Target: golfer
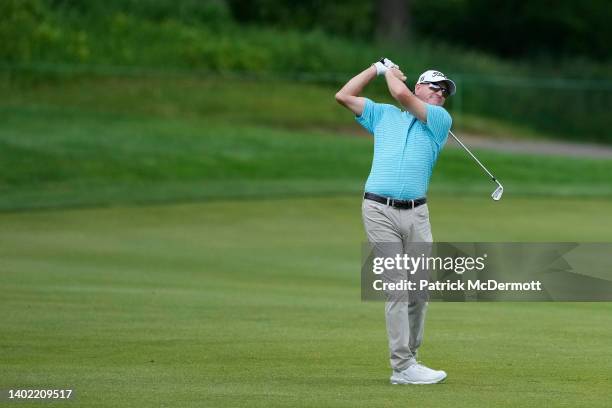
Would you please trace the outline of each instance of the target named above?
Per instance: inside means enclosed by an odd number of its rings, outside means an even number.
[[[364,227],[370,244],[390,243],[402,248],[404,253],[409,252],[411,244],[420,242],[431,243],[432,239],[426,196],[431,175],[438,156],[447,139],[452,120],[448,112],[442,107],[447,97],[455,93],[455,84],[439,71],[429,70],[423,73],[416,82],[414,94],[404,83],[406,77],[392,61],[384,58],[348,81],[335,96],[337,101],[355,114],[357,122],[374,136],[374,152],[371,170],[366,183],[362,211]],[[391,384],[431,384],[443,381],[447,376],[445,372],[428,368],[417,361],[417,351],[422,342],[427,302],[413,299],[407,300],[387,296],[385,314],[391,366],[393,370]],[[360,95],[365,86],[378,75],[385,78],[390,94],[404,110],[392,105],[377,103]]]

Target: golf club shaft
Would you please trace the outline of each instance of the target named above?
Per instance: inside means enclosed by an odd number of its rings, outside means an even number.
[[[490,176],[493,181],[497,183],[497,181],[495,177],[491,173],[478,159],[454,134],[453,132],[449,130],[450,135],[454,138],[469,155],[473,158],[486,173]]]

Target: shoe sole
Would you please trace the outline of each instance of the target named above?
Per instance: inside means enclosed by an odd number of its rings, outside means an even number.
[[[440,383],[444,381],[447,377],[448,376],[444,376],[444,377],[438,380],[428,381],[403,381],[391,380],[391,384],[394,385],[427,385]]]

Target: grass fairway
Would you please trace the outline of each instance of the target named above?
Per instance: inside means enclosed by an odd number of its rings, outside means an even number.
[[[370,137],[348,136],[327,123],[328,129],[304,129],[299,121],[262,124],[234,122],[218,123],[219,117],[197,116],[206,110],[206,102],[194,99],[192,109],[200,106],[201,112],[190,111],[168,96],[167,107],[159,97],[156,104],[141,95],[148,102],[129,114],[120,110],[127,108],[111,99],[103,103],[96,98],[83,101],[82,106],[56,106],[63,102],[80,103],[78,98],[57,100],[39,90],[42,96],[53,99],[47,104],[27,105],[26,100],[14,102],[16,106],[4,106],[0,100],[0,210],[15,210],[162,202],[191,201],[207,199],[359,193],[371,166],[373,143]],[[582,158],[546,157],[476,151],[478,156],[504,184],[506,195],[575,196],[612,197],[612,161]],[[442,152],[431,181],[431,192],[490,194],[494,186],[463,150],[447,148]],[[350,114],[339,112],[339,117],[345,119],[352,130],[359,130]],[[98,90],[101,101],[111,97]],[[169,110],[168,117],[155,112]],[[137,99],[128,99],[134,106],[138,106]],[[126,104],[117,94],[114,100]],[[330,99],[328,106],[338,109]]]
[[[421,359],[427,364],[448,370],[448,383],[431,387],[390,387],[382,304],[360,302],[360,244],[363,238],[359,194],[371,163],[372,140],[349,136],[358,126],[332,99],[333,90],[313,85],[267,87],[256,82],[219,84],[209,80],[123,79],[54,82],[31,88],[3,88],[7,96],[0,104],[0,308],[4,319],[0,336],[0,388],[74,388],[79,407],[317,406],[535,406],[608,406],[612,305],[604,303],[547,303],[431,304]],[[435,240],[442,241],[611,241],[612,232],[612,161],[481,152],[477,154],[505,184],[504,200],[495,204],[488,198],[493,186],[462,150],[445,149],[431,181],[430,208]],[[107,205],[106,209],[69,209]],[[152,207],[155,202],[175,203]]]
[[[421,358],[429,365],[445,369],[450,375],[445,385],[390,387],[382,304],[359,302],[359,275],[361,228],[358,196],[321,199],[222,201],[196,204],[0,214],[0,271],[2,278],[0,349],[0,388],[74,388],[79,406],[165,407],[236,406],[254,407],[287,406],[332,406],[351,407],[400,406],[439,407],[444,406],[609,407],[611,362],[612,305],[605,303],[432,303]],[[539,198],[508,198],[493,204],[487,196],[466,198],[435,194],[431,196],[432,223],[436,240],[562,241],[567,240],[610,241],[612,202],[603,199]]]

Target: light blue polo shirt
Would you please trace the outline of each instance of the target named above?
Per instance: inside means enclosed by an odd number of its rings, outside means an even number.
[[[451,116],[443,107],[427,104],[427,123],[420,122],[415,116],[392,105],[376,103],[366,98],[366,103],[361,116],[356,116],[356,120],[370,133],[374,135],[374,152],[371,170],[365,186],[365,191],[396,199],[414,199],[426,196],[431,175],[439,154],[447,139],[452,122]]]

